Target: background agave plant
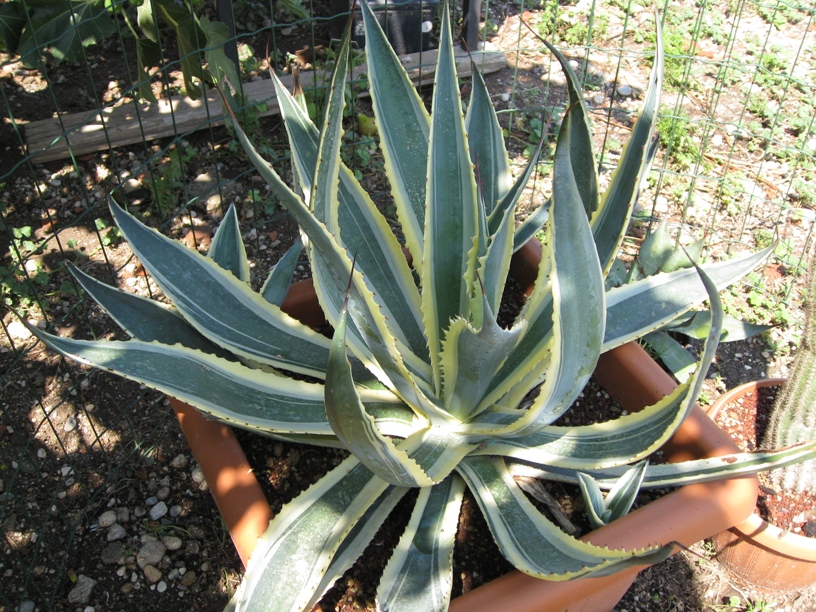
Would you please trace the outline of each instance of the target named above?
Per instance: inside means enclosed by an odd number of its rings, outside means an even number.
[[[520,570],[543,579],[561,580],[600,574],[665,558],[671,547],[629,551],[600,548],[567,536],[528,501],[511,475],[521,467],[538,476],[580,482],[598,525],[627,512],[639,487],[683,483],[754,471],[816,455],[814,443],[775,454],[741,455],[670,466],[648,466],[645,459],[671,436],[691,408],[721,327],[716,291],[754,268],[766,252],[651,277],[605,292],[604,279],[616,256],[646,164],[660,90],[662,51],[658,44],[651,81],[639,120],[608,190],[600,198],[587,115],[575,76],[563,55],[552,49],[567,74],[570,101],[556,146],[552,198],[536,217],[548,217],[538,278],[519,316],[505,329],[496,320],[512,254],[540,227],[535,222],[515,228],[514,211],[535,161],[513,182],[500,128],[482,77],[474,71],[473,92],[465,115],[458,90],[448,12],[443,10],[441,41],[430,117],[369,9],[363,2],[369,80],[385,164],[405,242],[401,242],[339,156],[349,40],[339,53],[321,130],[312,123],[302,104],[276,81],[278,99],[291,143],[295,185],[290,189],[237,127],[246,152],[304,232],[318,298],[335,333],[331,341],[284,314],[278,306],[288,285],[297,249],[277,265],[259,294],[249,288],[247,263],[234,210],[224,219],[207,258],[155,232],[112,203],[114,218],[135,252],[173,305],[171,309],[112,289],[76,272],[88,292],[135,338],[127,342],[84,342],[33,331],[51,347],[74,359],[121,374],[190,403],[216,418],[281,439],[349,449],[351,456],[283,509],[260,540],[231,608],[309,610],[362,551],[390,511],[410,488],[419,488],[411,519],[381,578],[377,600],[383,609],[444,610],[450,598],[452,548],[463,490],[471,489],[503,554]],[[587,382],[600,353],[656,329],[709,296],[715,313],[702,364],[691,379],[658,404],[599,426],[557,427],[551,424],[567,410]]]

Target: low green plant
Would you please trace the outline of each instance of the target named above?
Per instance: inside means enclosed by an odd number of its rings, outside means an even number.
[[[620,260],[616,261],[606,280],[607,287],[614,286],[663,273],[670,273],[679,269],[691,267],[701,256],[704,240],[697,240],[681,248],[668,232],[668,223],[660,223],[645,239],[636,258],[627,267]],[[659,358],[679,381],[686,382],[693,374],[697,365],[693,355],[674,337],[678,335],[691,339],[704,340],[711,332],[713,316],[710,310],[698,310],[688,312],[644,335],[642,340],[653,357]],[[724,342],[739,341],[767,332],[774,326],[751,323],[739,318],[724,315],[721,322],[719,340]]]
[[[47,50],[53,62],[72,61],[84,62],[83,48],[107,38],[118,31],[116,20],[120,19],[137,41],[137,61],[140,84],[138,88],[139,96],[149,101],[156,101],[150,86],[150,68],[163,64],[161,26],[167,26],[174,31],[187,96],[196,99],[202,94],[200,84],[207,79],[201,64],[200,53],[205,45],[205,36],[195,12],[204,0],[142,0],[130,3],[106,0],[52,0],[46,1],[10,0],[0,5],[0,49],[19,55],[24,65],[31,67],[39,66]]]
[[[150,161],[151,174],[149,185],[153,194],[153,201],[157,211],[162,218],[179,204],[179,197],[185,186],[184,176],[186,167],[195,157],[197,153],[195,147],[178,144],[172,148],[168,150],[166,155],[160,159],[154,159]]]
[[[50,283],[51,276],[39,259],[31,257],[40,251],[32,225],[11,228],[11,241],[10,256],[7,265],[0,266],[0,294],[6,307],[25,312],[36,305],[44,288]]]
[[[658,120],[657,127],[661,145],[666,149],[669,156],[671,165],[678,170],[688,170],[701,159],[701,149],[696,125],[686,113],[682,111],[675,115],[668,109],[664,108]]]
[[[744,601],[739,596],[729,596],[727,600],[724,604],[716,606],[719,609],[729,612],[775,612],[775,604],[761,600],[752,600],[748,599]]]
[[[260,539],[230,609],[310,610],[363,551],[394,506],[412,488],[411,518],[380,579],[377,598],[382,609],[445,610],[452,586],[452,551],[465,487],[471,490],[503,555],[523,572],[551,581],[603,574],[664,559],[674,548],[669,542],[644,550],[610,550],[567,536],[526,498],[512,474],[520,466],[536,470],[537,477],[582,482],[600,524],[625,515],[636,490],[742,474],[816,456],[816,443],[774,453],[737,455],[668,465],[648,465],[647,457],[670,438],[694,405],[721,328],[717,291],[755,267],[768,252],[660,275],[606,291],[603,281],[619,249],[648,160],[660,90],[662,59],[660,44],[641,113],[604,196],[599,195],[588,113],[576,77],[563,54],[550,47],[566,73],[570,103],[559,130],[554,159],[552,197],[539,220],[516,227],[514,210],[535,168],[535,156],[514,181],[501,130],[484,81],[475,68],[468,113],[462,111],[447,6],[444,11],[430,116],[366,2],[362,5],[372,100],[382,152],[401,228],[397,235],[341,158],[349,34],[338,55],[321,130],[312,121],[303,103],[272,77],[292,152],[294,188],[288,186],[239,128],[235,130],[252,162],[308,238],[307,251],[317,296],[334,333],[330,340],[284,314],[279,308],[299,253],[299,245],[276,265],[259,294],[254,291],[234,209],[224,218],[206,257],[146,227],[113,203],[111,211],[132,249],[174,306],[173,310],[75,274],[86,290],[135,338],[127,342],[88,342],[32,331],[49,346],[74,359],[126,376],[190,403],[215,418],[280,439],[349,450],[349,457],[283,508]],[[644,412],[585,427],[554,427],[582,390],[602,353],[673,319],[708,297],[716,312],[702,362],[690,381]],[[513,253],[540,231],[544,219],[545,243],[535,283],[520,313],[504,328],[496,320]],[[598,491],[615,489],[612,500]]]
[[[99,234],[100,243],[104,246],[112,246],[118,242],[122,237],[121,231],[116,226],[111,226],[109,222],[101,218],[97,218],[95,221],[95,226]]]

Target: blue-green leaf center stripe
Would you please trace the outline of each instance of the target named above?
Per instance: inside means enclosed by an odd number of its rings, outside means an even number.
[[[114,204],[111,207],[117,223],[134,251],[160,287],[187,320],[212,341],[240,355],[269,364],[322,378],[328,358],[330,342],[265,301],[246,284],[241,282],[209,259],[145,226]]]
[[[442,22],[442,36],[438,58],[433,99],[432,120],[427,172],[428,188],[426,199],[425,240],[422,267],[422,288],[423,310],[436,386],[440,388],[439,365],[439,348],[441,340],[452,319],[456,317],[469,318],[471,292],[473,288],[478,247],[475,241],[479,231],[477,191],[473,168],[470,160],[453,54],[449,18],[444,10]]]

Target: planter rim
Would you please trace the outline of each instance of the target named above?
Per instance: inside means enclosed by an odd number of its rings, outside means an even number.
[[[745,520],[730,529],[744,538],[750,538],[759,546],[770,549],[781,555],[793,558],[816,562],[816,539],[785,531],[763,519],[758,515],[752,514]],[[718,398],[709,408],[707,412],[708,416],[713,419],[722,408],[739,398],[748,393],[762,388],[783,385],[787,379],[783,378],[768,378],[742,384],[730,390]]]

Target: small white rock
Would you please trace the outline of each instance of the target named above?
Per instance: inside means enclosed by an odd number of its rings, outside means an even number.
[[[182,546],[183,542],[182,542],[181,538],[174,536],[165,536],[161,538],[161,542],[163,543],[167,550],[172,551],[179,550]]]
[[[111,526],[115,523],[117,518],[117,514],[115,510],[107,510],[100,515],[98,519],[98,523],[101,528],[107,528]]]
[[[26,340],[31,337],[31,333],[25,325],[20,320],[15,320],[10,322],[7,326],[8,335],[13,339],[20,340]]]
[[[126,536],[126,532],[124,528],[120,525],[118,523],[114,523],[109,529],[107,535],[107,541],[111,542],[119,540]]]
[[[511,98],[511,94],[507,92],[500,93],[500,97],[503,102],[509,102],[510,98]]]
[[[191,474],[193,481],[199,484],[203,482],[205,478],[204,474],[200,466],[195,466],[192,471]]]
[[[143,569],[144,574],[146,579],[152,584],[156,583],[160,580],[162,575],[161,570],[152,565],[146,565]]]
[[[633,88],[628,85],[618,85],[616,88],[616,92],[619,96],[623,97],[627,97],[631,96],[633,92]]]
[[[149,515],[152,520],[158,520],[167,514],[168,508],[164,501],[160,501],[150,508]]]
[[[70,432],[77,428],[77,419],[73,416],[69,416],[66,420],[64,424],[63,428],[65,432]]]

